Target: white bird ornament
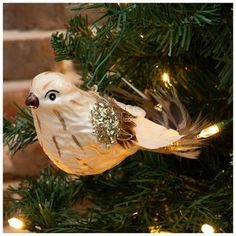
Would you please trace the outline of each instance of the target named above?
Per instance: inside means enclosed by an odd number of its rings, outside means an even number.
[[[200,122],[192,122],[186,110],[180,102],[174,89],[168,92],[161,90],[153,92],[148,90],[144,94],[134,88],[140,96],[132,95],[120,89],[113,88],[113,92],[117,92],[136,102],[139,106],[126,105],[117,101],[113,98],[100,96],[97,92],[91,91],[84,91],[79,88],[63,74],[55,72],[45,72],[34,77],[31,86],[29,95],[26,99],[25,104],[31,108],[37,135],[40,144],[45,152],[51,160],[57,167],[70,174],[77,175],[92,175],[101,173],[117,165],[127,157],[139,150],[147,150],[161,153],[174,154],[184,157],[191,158],[197,158],[201,144],[197,136],[201,127]]]

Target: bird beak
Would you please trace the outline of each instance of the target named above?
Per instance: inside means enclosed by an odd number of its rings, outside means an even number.
[[[37,96],[35,95],[36,94],[30,93],[28,97],[26,98],[25,102],[26,106],[27,106],[31,107],[35,109],[38,108],[39,104],[39,100]]]

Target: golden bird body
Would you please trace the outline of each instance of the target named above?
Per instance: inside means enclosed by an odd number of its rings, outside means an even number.
[[[170,152],[170,148],[165,148],[172,146],[176,141],[180,142],[185,135],[178,131],[154,122],[146,118],[146,111],[138,106],[125,105],[113,99],[106,99],[102,97],[96,92],[88,91],[84,91],[80,89],[61,73],[51,72],[44,72],[35,77],[32,82],[29,95],[26,100],[26,104],[32,108],[32,113],[38,139],[44,151],[55,165],[69,174],[80,175],[89,175],[98,174],[110,169],[117,165],[127,157],[140,149],[152,150],[166,153]],[[190,146],[189,150],[196,149],[198,145],[196,147]],[[105,123],[109,124],[106,127]]]

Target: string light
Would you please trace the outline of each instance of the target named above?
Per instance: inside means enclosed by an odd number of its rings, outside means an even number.
[[[165,71],[162,75],[162,80],[164,83],[166,87],[172,86],[172,83],[171,85],[169,74],[166,72]]]
[[[168,233],[168,234],[172,232],[166,231],[162,231],[160,227],[161,226],[149,226],[148,228],[150,233],[156,233],[163,234]]]
[[[219,126],[218,128],[217,124],[215,124],[213,125],[208,127],[202,130],[198,136],[196,137],[199,138],[207,138],[214,135],[220,131]]]
[[[21,220],[17,218],[14,217],[10,219],[9,218],[8,222],[10,226],[16,229],[23,229],[24,227],[24,222]]]
[[[215,230],[214,229],[211,225],[205,224],[203,224],[201,228],[202,232],[206,234],[213,234]]]
[[[160,227],[158,226],[149,226],[148,228],[150,233],[160,233]]]
[[[208,127],[204,129],[200,132],[201,133],[197,135],[197,138],[207,138],[216,134],[227,126],[232,123],[233,119],[231,117],[230,119],[224,120]]]

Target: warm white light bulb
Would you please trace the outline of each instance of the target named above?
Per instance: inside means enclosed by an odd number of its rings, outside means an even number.
[[[168,73],[165,72],[164,74],[163,72],[162,79],[164,82],[168,82],[169,84],[170,81]]]
[[[24,225],[23,221],[17,218],[14,217],[10,219],[9,218],[8,222],[11,227],[18,229],[22,229],[24,226]]]
[[[170,78],[168,73],[164,72],[162,75],[162,80],[164,83],[166,87],[172,86],[171,81],[170,83]]]
[[[220,131],[218,126],[216,124],[214,125],[213,125],[202,130],[198,136],[196,137],[201,138],[206,138],[211,136],[219,132]]]
[[[205,224],[203,224],[201,228],[202,232],[206,234],[213,234],[214,233],[214,229],[211,225]]]
[[[158,226],[149,226],[149,232],[152,233],[160,233],[160,227]]]

